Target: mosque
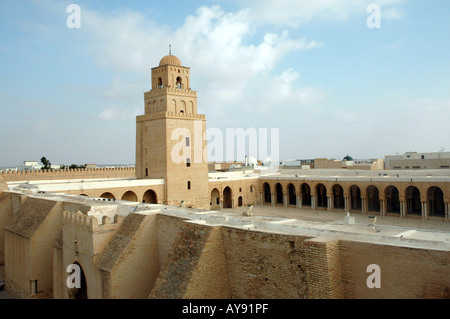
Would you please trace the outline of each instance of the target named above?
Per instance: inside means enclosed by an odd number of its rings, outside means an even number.
[[[244,165],[241,169],[227,172],[210,171],[204,152],[206,140],[202,138],[206,130],[206,116],[197,112],[197,92],[190,88],[191,69],[182,64],[176,56],[169,54],[161,59],[158,66],[151,69],[151,90],[144,93],[144,114],[136,117],[136,168],[73,171],[8,173],[0,175],[0,266],[4,267],[6,290],[16,298],[384,298],[448,298],[450,283],[450,244],[448,232],[436,232],[430,238],[421,230],[386,229],[378,235],[359,225],[317,225],[294,219],[252,216],[252,207],[281,208],[313,211],[317,214],[333,212],[362,216],[389,216],[401,219],[430,220],[449,225],[450,177],[446,170],[401,171],[397,170],[295,169],[268,171],[253,165]],[[383,277],[392,281],[381,289],[369,289],[366,284],[368,260],[384,269]],[[67,266],[78,264],[82,270],[81,288],[67,287]]]

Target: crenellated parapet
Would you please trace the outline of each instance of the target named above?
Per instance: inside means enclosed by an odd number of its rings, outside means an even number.
[[[91,233],[98,232],[103,232],[108,231],[115,230],[119,227],[122,222],[123,217],[115,214],[113,218],[107,215],[102,216],[100,221],[96,217],[83,214],[79,211],[75,212],[63,211],[63,225],[71,225],[77,232],[82,230],[87,231]]]
[[[0,175],[6,182],[11,181],[38,180],[70,179],[107,178],[126,178],[135,177],[135,167],[113,167],[111,168],[71,169],[61,169],[39,170],[29,170],[17,171],[9,170],[0,172]]]

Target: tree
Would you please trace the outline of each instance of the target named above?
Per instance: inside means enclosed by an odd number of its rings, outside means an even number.
[[[51,169],[51,165],[50,161],[45,158],[47,157],[42,157],[41,160],[42,165],[43,163],[43,167],[41,169],[47,170]]]

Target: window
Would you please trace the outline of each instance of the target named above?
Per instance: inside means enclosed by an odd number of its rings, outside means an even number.
[[[191,166],[190,158],[186,158],[186,166],[189,167]]]
[[[425,155],[421,155],[421,159],[425,159]]]
[[[253,186],[250,186],[250,192],[253,192]]]
[[[145,175],[147,178],[148,174],[148,168],[146,168],[145,171]]]
[[[239,188],[239,192],[242,192],[242,188]]]
[[[189,180],[187,183],[187,189],[190,190],[191,188],[191,183]]]
[[[189,137],[186,137],[186,146],[190,146],[190,141]]]

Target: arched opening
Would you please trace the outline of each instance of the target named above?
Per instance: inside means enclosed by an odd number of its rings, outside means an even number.
[[[355,185],[352,185],[350,189],[350,205],[352,210],[361,210],[362,208],[361,192],[359,187]]]
[[[182,79],[180,76],[176,78],[176,87],[177,89],[181,89],[183,88]]]
[[[396,186],[391,185],[386,188],[385,192],[386,202],[386,212],[389,213],[395,213],[400,214],[400,207],[399,192]]]
[[[157,196],[154,190],[149,189],[144,193],[142,202],[145,203],[156,204],[157,202]]]
[[[275,185],[276,189],[276,204],[279,205],[279,204],[283,205],[283,191],[282,187],[280,183],[278,183]]]
[[[367,188],[368,200],[368,211],[377,212],[381,211],[380,210],[380,206],[379,193],[378,188],[372,185],[371,185]]]
[[[295,186],[293,184],[289,184],[288,187],[288,204],[292,206],[295,206],[297,203],[296,195],[295,190]]]
[[[429,215],[432,216],[445,217],[445,209],[444,196],[443,192],[439,187],[433,186],[428,189],[427,194],[428,199]]]
[[[407,214],[416,215],[421,215],[422,212],[421,209],[420,192],[418,188],[414,186],[410,186],[406,189],[405,193],[406,201],[406,210]]]
[[[111,199],[115,199],[115,197],[112,193],[108,192],[103,193],[100,197],[100,198]]]
[[[218,189],[216,188],[214,188],[211,193],[211,201],[210,203],[211,209],[219,209],[220,207],[220,193]]]
[[[344,193],[342,186],[338,185],[340,184],[335,184],[332,189],[333,195],[333,202],[334,208],[339,209],[343,209],[345,208]]]
[[[241,207],[243,206],[243,200],[242,196],[239,196],[238,201],[238,206]]]
[[[232,193],[231,188],[227,186],[224,190],[223,193],[223,207],[226,208],[232,208]]]
[[[78,196],[82,196],[87,197],[89,196],[85,194],[81,194]]]
[[[128,191],[124,193],[121,199],[127,201],[137,202],[138,200],[138,198],[136,194],[132,191]]]
[[[271,203],[271,198],[270,185],[268,183],[264,183],[263,187],[264,191],[264,203]]]
[[[327,207],[327,203],[326,188],[323,184],[318,184],[316,187],[317,205],[317,207]]]
[[[81,266],[78,262],[74,262],[74,264],[78,266],[80,269],[80,288],[71,288],[72,290],[72,295],[74,299],[88,299],[87,284],[86,278],[82,267]]]
[[[304,183],[301,186],[302,205],[303,206],[311,206],[311,194],[310,187],[308,184]]]
[[[163,88],[163,84],[162,79],[160,76],[158,79],[158,88]]]

